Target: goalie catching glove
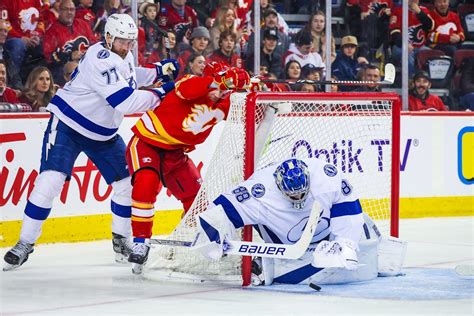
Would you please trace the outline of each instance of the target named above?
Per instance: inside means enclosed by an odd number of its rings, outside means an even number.
[[[246,70],[234,67],[226,71],[222,74],[214,77],[214,82],[217,86],[218,89],[222,91],[227,90],[239,91],[249,89],[250,85],[250,77]]]
[[[348,270],[356,270],[358,266],[358,260],[356,252],[357,244],[349,239],[340,238],[334,241],[321,241],[316,248],[313,257],[312,266],[319,268],[344,268]]]

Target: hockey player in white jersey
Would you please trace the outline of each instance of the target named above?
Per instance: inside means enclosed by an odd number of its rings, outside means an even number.
[[[277,283],[341,283],[373,279],[378,275],[377,247],[380,237],[371,220],[362,212],[362,208],[352,186],[335,166],[321,159],[309,158],[303,160],[291,159],[257,170],[250,178],[231,190],[218,196],[208,210],[200,214],[198,220],[200,233],[197,248],[208,258],[217,260],[224,254],[225,240],[235,240],[235,230],[246,225],[253,225],[265,242],[280,244],[294,244],[299,240],[306,225],[315,201],[320,203],[320,218],[310,245],[305,255],[297,260],[263,258],[263,269],[266,284]]]
[[[164,60],[149,68],[135,67],[131,50],[135,44],[139,32],[132,18],[125,14],[113,14],[107,20],[104,32],[105,41],[92,45],[81,59],[70,80],[52,99],[47,108],[52,114],[43,141],[40,171],[26,206],[19,241],[4,257],[6,264],[4,270],[16,269],[26,261],[41,233],[42,224],[50,214],[54,198],[61,192],[64,182],[70,178],[74,163],[80,152],[84,152],[95,164],[108,184],[112,185],[114,193],[111,200],[113,243],[113,248],[116,253],[116,260],[126,262],[131,249],[131,242],[126,238],[130,235],[131,199],[132,187],[125,157],[125,143],[117,132],[125,114],[147,111],[157,106],[166,93],[174,89],[174,83],[170,79],[171,72],[176,78],[179,68],[178,63],[172,59]],[[137,90],[138,87],[158,87],[145,90]],[[156,84],[160,80],[162,85]]]

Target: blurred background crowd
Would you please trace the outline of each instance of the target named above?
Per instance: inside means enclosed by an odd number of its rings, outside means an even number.
[[[260,64],[258,74],[254,72],[255,48],[253,0],[138,0],[139,33],[138,44],[138,65],[160,61],[169,55],[181,64],[181,76],[186,74],[201,75],[206,62],[216,61],[248,70],[252,75],[270,79],[311,80],[317,81],[325,78],[327,58],[331,61],[331,79],[336,80],[360,80],[379,81],[383,79],[384,64],[391,63],[401,72],[402,40],[402,17],[401,0],[332,0],[332,18],[325,16],[325,0],[260,0]],[[101,40],[105,21],[113,13],[131,13],[131,0],[0,0],[0,104],[22,104],[18,108],[40,111],[46,106],[58,87],[64,85],[70,78],[78,62],[89,46]],[[409,0],[408,63],[410,81],[409,110],[448,110],[455,111],[474,110],[474,4],[472,0]],[[384,88],[376,85],[356,86],[332,86],[331,91],[377,92],[382,91],[400,92],[401,83],[398,79],[392,87]],[[325,91],[324,85],[299,83],[274,86],[276,90],[314,92]],[[331,24],[330,52],[326,50],[326,29]]]

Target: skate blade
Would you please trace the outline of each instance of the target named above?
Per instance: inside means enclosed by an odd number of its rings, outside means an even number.
[[[115,261],[118,263],[122,264],[126,264],[130,263],[128,261],[128,257],[120,253],[115,253]]]
[[[8,264],[10,263],[5,263],[4,268],[3,266],[3,271],[11,271],[18,268],[19,266],[20,268],[20,265]]]
[[[136,275],[142,274],[144,265],[142,264],[132,263],[132,273]]]

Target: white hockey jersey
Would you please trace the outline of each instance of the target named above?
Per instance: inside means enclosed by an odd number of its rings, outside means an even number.
[[[339,237],[349,239],[358,244],[362,234],[364,221],[361,206],[357,197],[348,181],[344,179],[342,173],[333,165],[321,159],[311,158],[302,160],[308,165],[310,173],[310,192],[303,209],[296,209],[277,187],[273,175],[278,165],[274,164],[257,171],[251,177],[229,192],[221,194],[214,201],[214,205],[222,205],[225,215],[217,214],[212,210],[223,210],[219,208],[211,208],[200,214],[201,226],[209,237],[209,231],[226,231],[229,226],[221,222],[228,220],[233,224],[231,228],[239,228],[245,225],[255,225],[263,239],[267,242],[275,243],[292,244],[299,240],[307,222],[312,208],[313,203],[316,199],[321,205],[321,215],[312,243],[328,238],[331,233],[331,239]]]
[[[138,87],[151,85],[155,81],[157,73],[155,69],[142,68],[134,66],[133,55],[129,52],[125,59],[104,47],[104,43],[96,43],[89,48],[73,73],[70,80],[64,87],[59,89],[48,105],[47,109],[54,114],[63,122],[81,134],[93,140],[104,141],[110,139],[116,134],[125,114],[129,114],[146,111],[155,107],[160,101],[159,97],[152,92],[137,89]]]

